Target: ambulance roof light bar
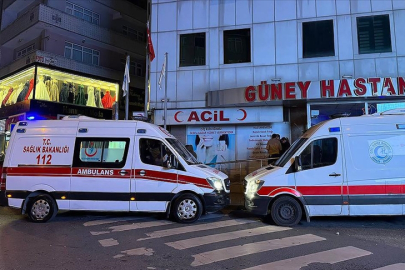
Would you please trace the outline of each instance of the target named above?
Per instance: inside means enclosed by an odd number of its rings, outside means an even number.
[[[61,119],[64,120],[85,120],[83,119],[90,120],[98,120],[98,119],[86,116],[80,115],[67,115],[69,116],[65,116]]]

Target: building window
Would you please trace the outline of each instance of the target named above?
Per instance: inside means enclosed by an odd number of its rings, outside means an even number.
[[[235,30],[224,31],[224,64],[242,63],[247,62],[251,62],[251,46],[250,33],[250,29],[241,29]]]
[[[335,55],[334,44],[334,37],[333,20],[326,20],[322,21],[306,22],[302,24],[303,35],[303,58],[334,56]]]
[[[132,76],[133,75],[140,77],[144,76],[145,73],[144,70],[145,69],[143,64],[136,61],[131,61],[130,64],[130,68],[129,72]],[[121,59],[121,63],[124,71],[125,65],[125,60],[123,59]]]
[[[80,6],[67,1],[66,2],[66,9],[65,9],[67,13],[79,18],[98,25],[100,21],[100,19],[99,14],[95,13],[90,10],[84,8]]]
[[[35,47],[35,44],[32,44],[28,46],[21,50],[17,51],[17,59],[23,57],[33,51],[34,51]]]
[[[357,20],[357,26],[358,42],[359,54],[379,53],[388,52],[392,52],[391,41],[390,26],[389,15],[380,15],[376,16],[358,17]]]
[[[180,35],[180,61],[179,66],[198,66],[205,65],[206,61],[206,50],[205,33],[195,33],[193,34],[186,34]]]
[[[91,65],[99,65],[99,59],[100,55],[98,51],[85,47],[75,44],[69,42],[65,42],[65,47],[64,56],[67,58],[71,59]]]
[[[138,31],[134,29],[124,25],[123,27],[122,25],[122,33],[127,36],[134,40],[137,40],[143,42],[145,40],[145,36],[143,32]]]

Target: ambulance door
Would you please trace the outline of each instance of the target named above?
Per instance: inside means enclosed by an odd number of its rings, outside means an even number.
[[[343,163],[343,156],[341,144],[341,136],[337,135],[313,140],[300,154],[301,163],[302,170],[295,173],[296,187],[298,191],[302,194],[308,207],[311,216],[336,215],[340,215],[342,211],[343,200],[342,191],[344,182]]]
[[[144,137],[136,136],[135,140],[136,148],[134,158],[134,176],[131,181],[131,193],[135,193],[135,201],[131,203],[130,210],[135,211],[162,212],[166,211],[168,204],[174,195],[172,191],[178,186],[178,170],[164,166],[168,152],[165,142],[159,138]]]
[[[123,135],[128,133],[123,128],[122,132],[116,132],[116,134],[121,134],[122,137],[112,136],[106,136],[94,134],[83,134],[83,137],[77,137],[75,145],[71,183],[70,204],[70,209],[75,210],[114,211],[129,211],[130,193],[130,183],[133,148],[132,141]]]

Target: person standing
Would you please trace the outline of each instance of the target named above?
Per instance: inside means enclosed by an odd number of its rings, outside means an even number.
[[[280,157],[280,154],[282,150],[282,146],[279,139],[277,138],[278,134],[273,134],[271,139],[267,142],[266,148],[268,152],[269,158],[277,158]],[[273,160],[268,159],[268,164],[270,164],[275,161]]]
[[[288,138],[286,137],[282,137],[280,143],[281,141],[282,149],[280,155],[281,153],[281,155],[285,153],[290,146],[290,143]]]

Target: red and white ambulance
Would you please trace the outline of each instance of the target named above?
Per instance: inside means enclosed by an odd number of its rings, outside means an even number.
[[[289,226],[297,224],[305,213],[308,222],[310,217],[317,216],[354,216],[377,215],[405,215],[405,108],[374,115],[342,118],[326,121],[312,127],[299,138],[275,164],[260,169],[246,176],[245,206],[250,211],[259,215],[270,215],[276,224],[280,225]]]
[[[6,183],[6,194],[9,206],[22,209],[22,214],[26,213],[33,222],[47,222],[60,210],[119,211],[128,211],[165,212],[179,222],[188,223],[194,222],[204,213],[219,210],[229,204],[229,179],[224,173],[198,162],[175,137],[161,127],[141,121],[123,121],[99,120],[82,116],[68,116],[61,120],[23,121],[18,123],[13,130],[6,153],[1,180]]]

